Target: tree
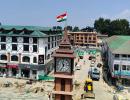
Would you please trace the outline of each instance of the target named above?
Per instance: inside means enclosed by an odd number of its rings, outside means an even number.
[[[94,28],[89,26],[85,27],[87,28],[82,28],[81,31],[86,32],[93,32]]]
[[[117,19],[112,21],[109,19],[100,18],[97,20],[95,20],[94,27],[97,31],[103,34],[107,33],[109,36],[116,35],[126,35],[130,34],[129,23],[126,19]]]
[[[110,27],[110,23],[111,23],[110,19],[99,18],[98,20],[95,20],[94,24],[94,28],[99,32],[103,34],[109,33]]]
[[[72,26],[67,26],[67,30],[72,31]]]
[[[73,32],[75,32],[79,31],[79,27],[76,26],[73,28]]]
[[[62,27],[61,26],[57,26],[56,29],[61,30],[62,30]]]
[[[111,27],[110,36],[113,35],[128,35],[129,29],[129,22],[125,19],[116,19],[118,20],[113,20],[111,23],[110,29]]]

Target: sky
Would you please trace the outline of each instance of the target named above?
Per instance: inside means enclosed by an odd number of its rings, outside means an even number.
[[[59,25],[60,26],[64,26],[64,23],[60,23],[56,22],[56,16],[61,14],[67,11],[68,16],[67,21],[67,25],[77,26],[81,28],[84,27],[89,26],[93,26],[95,20],[99,18],[100,17],[114,19],[121,18],[119,19],[124,18],[130,21],[130,0],[0,0],[0,22],[4,25],[26,25],[52,27],[50,26],[55,26]]]

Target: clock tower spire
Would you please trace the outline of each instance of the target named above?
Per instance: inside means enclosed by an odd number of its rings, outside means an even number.
[[[74,64],[74,59],[75,57],[74,52],[71,48],[71,45],[68,38],[67,32],[67,28],[65,26],[64,34],[61,42],[58,49],[56,50],[52,56],[54,57],[54,70],[55,84],[55,88],[54,92],[55,96],[55,100],[72,100],[72,94],[73,96],[72,92],[73,86],[72,81],[73,83],[73,78],[74,70],[73,72]]]

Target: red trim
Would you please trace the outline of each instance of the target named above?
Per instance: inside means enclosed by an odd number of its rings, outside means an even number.
[[[18,69],[18,65],[7,65],[7,68],[14,68]]]
[[[56,19],[60,18],[64,18],[62,17],[67,16],[67,13],[63,13],[65,14],[62,14],[56,17],[58,18]]]

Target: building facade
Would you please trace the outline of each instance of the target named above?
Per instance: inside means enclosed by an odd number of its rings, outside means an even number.
[[[48,64],[51,59],[52,52],[56,49],[57,49],[59,43],[62,37],[62,31],[60,30],[53,30],[52,28],[46,27],[28,26],[10,26],[6,25],[4,26],[0,26],[0,75],[2,75],[5,73],[10,77],[18,75],[19,77],[36,78],[37,75],[42,74],[46,74],[50,69],[51,71],[50,65],[48,65]]]
[[[122,84],[123,83],[127,83],[130,84],[130,36],[113,36],[109,38],[104,41],[102,50],[105,55],[105,58],[107,58],[107,62],[109,67],[109,71],[110,71],[112,77],[116,79],[121,79]]]
[[[95,32],[68,32],[69,38],[72,45],[86,46],[91,47],[96,47],[97,45],[97,33]]]

